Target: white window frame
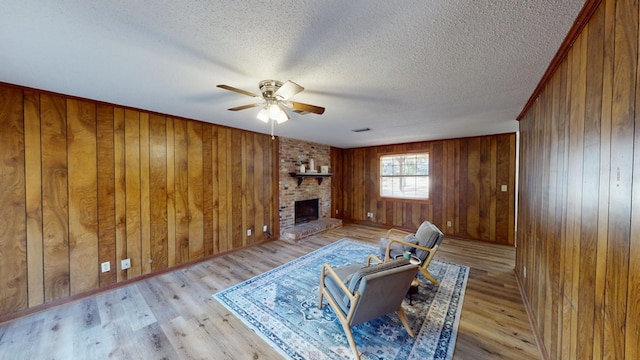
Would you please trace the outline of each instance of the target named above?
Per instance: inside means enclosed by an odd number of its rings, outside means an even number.
[[[379,160],[379,196],[382,198],[387,198],[411,200],[429,200],[430,191],[429,158],[429,152],[425,151],[420,152],[398,153],[380,155]]]

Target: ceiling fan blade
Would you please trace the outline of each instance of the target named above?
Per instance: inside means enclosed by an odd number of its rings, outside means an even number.
[[[247,91],[233,87],[226,85],[220,84],[216,86],[218,87],[227,90],[242,94],[248,96],[256,98],[261,98],[261,97],[257,95]]]
[[[305,88],[289,80],[281,86],[275,93],[274,95],[277,99],[281,100],[285,100],[289,99],[298,93],[304,90]]]
[[[262,103],[256,103],[252,104],[249,104],[241,106],[230,108],[227,110],[233,111],[237,111],[246,109],[263,105]]]
[[[286,102],[286,105],[290,108],[295,112],[303,114],[308,113],[323,114],[325,110],[325,108],[313,105],[297,102]]]

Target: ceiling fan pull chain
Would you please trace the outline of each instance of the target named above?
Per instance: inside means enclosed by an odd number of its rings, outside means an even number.
[[[274,122],[276,121],[275,119],[271,119],[271,136],[273,141],[275,139],[274,134]]]

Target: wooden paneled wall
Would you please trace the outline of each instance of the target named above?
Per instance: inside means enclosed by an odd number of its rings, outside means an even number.
[[[150,273],[160,271],[267,239],[260,229],[265,225],[277,231],[279,222],[277,208],[277,142],[265,135],[152,113],[0,84],[0,319],[20,311]],[[131,258],[131,269],[120,271],[120,259]],[[100,263],[111,262],[111,271],[101,273]],[[253,229],[252,236],[246,236],[246,229]]]
[[[640,133],[638,48],[639,10],[638,2],[629,0],[603,0],[564,60],[539,96],[537,101],[521,120],[520,194],[517,239],[517,272],[546,357],[554,359],[640,359]]]
[[[498,135],[382,146],[348,149],[332,149],[331,159],[334,176],[332,180],[332,215],[343,219],[361,222],[372,222],[382,226],[416,229],[423,220],[429,220],[441,229],[446,235],[513,245],[515,237],[515,202],[516,136],[512,133]],[[430,152],[430,199],[426,201],[409,201],[379,198],[379,158],[380,154],[410,152],[419,150]],[[374,219],[367,219],[366,212],[374,213]],[[501,185],[507,185],[507,191],[503,193]],[[452,226],[446,226],[449,220]]]

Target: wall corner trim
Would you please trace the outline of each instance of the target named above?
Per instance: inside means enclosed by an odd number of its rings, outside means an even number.
[[[586,0],[584,5],[566,36],[535,89],[520,113],[516,118],[516,120],[520,121],[535,102],[540,94],[555,72],[567,55],[572,46],[603,0]]]

